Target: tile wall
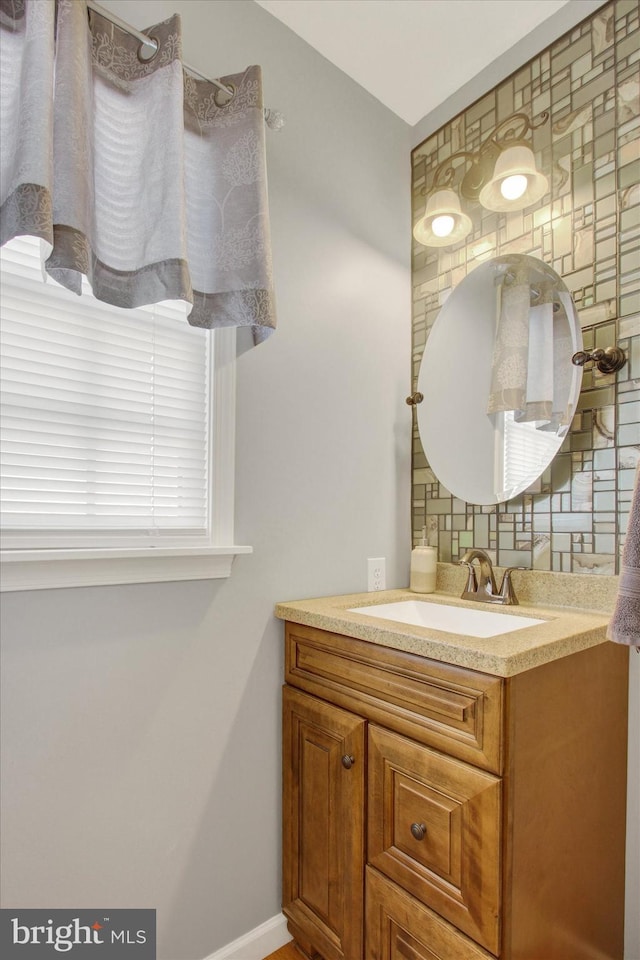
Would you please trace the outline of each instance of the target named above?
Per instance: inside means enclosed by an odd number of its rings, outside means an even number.
[[[579,312],[585,349],[617,344],[627,352],[628,364],[614,376],[586,370],[576,417],[561,450],[539,480],[523,494],[506,503],[488,507],[466,504],[441,486],[424,456],[414,415],[412,504],[414,543],[425,525],[442,561],[454,561],[471,545],[487,549],[500,566],[520,565],[542,570],[600,574],[618,573],[618,556],[624,540],[636,465],[640,459],[640,29],[638,0],[613,0],[421,144],[413,153],[413,222],[424,214],[425,196],[437,165],[457,150],[475,150],[497,124],[519,110],[534,118],[548,110],[549,120],[532,131],[533,146],[539,165],[550,181],[550,191],[540,201],[522,212],[505,214],[486,211],[478,203],[466,204],[474,226],[467,239],[449,248],[426,248],[413,241],[413,390],[429,332],[447,295],[479,262],[506,253],[530,254],[550,264],[569,287]]]

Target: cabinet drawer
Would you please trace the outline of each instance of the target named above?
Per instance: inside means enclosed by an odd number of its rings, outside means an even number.
[[[492,775],[446,756],[389,731],[370,725],[368,761],[368,862],[493,953],[499,953],[500,854],[501,838],[501,781]]]
[[[287,623],[285,665],[287,682],[421,742],[496,773],[501,773],[502,751],[501,736],[503,700],[503,681],[499,678],[407,653],[305,626]]]
[[[367,930],[366,945],[366,960],[495,960],[491,955],[456,930],[426,907],[371,868],[366,869]]]

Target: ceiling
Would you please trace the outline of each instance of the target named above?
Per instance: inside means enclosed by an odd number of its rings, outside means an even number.
[[[457,90],[564,5],[568,0],[415,0],[255,0],[263,7],[410,125],[414,125]]]

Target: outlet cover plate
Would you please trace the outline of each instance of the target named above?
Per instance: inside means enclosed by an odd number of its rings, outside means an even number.
[[[382,591],[386,589],[386,562],[385,558],[368,558],[367,563],[367,582],[368,584],[367,588],[368,592]]]

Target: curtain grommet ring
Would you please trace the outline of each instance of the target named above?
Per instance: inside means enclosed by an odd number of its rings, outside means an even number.
[[[155,49],[149,51],[149,46],[146,42],[141,42],[137,51],[137,57],[140,62],[144,64],[147,64],[154,60],[160,49],[160,42],[155,36],[149,36],[149,42],[155,45]]]
[[[216,106],[222,108],[228,105],[235,97],[237,90],[236,86],[232,83],[226,83],[225,86],[228,89],[216,89],[213,95],[214,102]]]

